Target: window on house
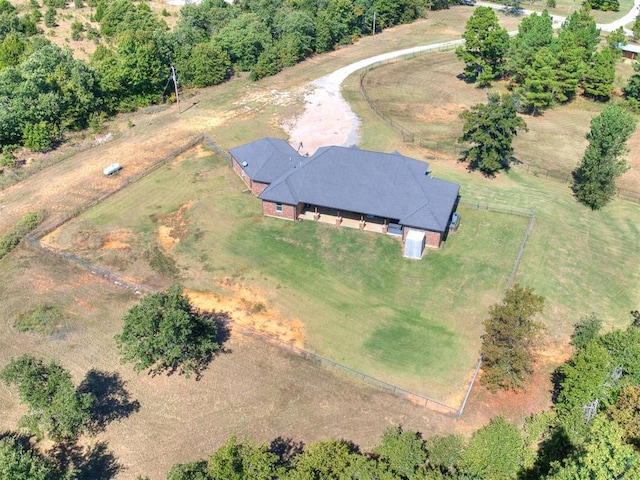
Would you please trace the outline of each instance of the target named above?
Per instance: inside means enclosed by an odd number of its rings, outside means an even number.
[[[282,203],[276,203],[276,212],[281,212],[283,211],[283,207]]]

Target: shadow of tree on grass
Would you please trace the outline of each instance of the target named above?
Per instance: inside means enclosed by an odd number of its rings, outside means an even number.
[[[89,425],[89,431],[94,434],[105,429],[108,424],[114,421],[121,420],[128,417],[140,409],[140,403],[136,400],[131,400],[129,392],[125,388],[125,383],[117,372],[106,372],[95,369],[91,369],[86,375],[78,389],[79,393],[90,393],[94,395],[96,399],[91,412],[91,419]]]
[[[69,472],[74,480],[111,480],[121,471],[122,467],[117,461],[116,458],[108,448],[107,442],[97,442],[96,444],[85,447],[82,447],[74,443],[66,443],[56,444],[50,452],[51,457],[56,461],[61,471]]]

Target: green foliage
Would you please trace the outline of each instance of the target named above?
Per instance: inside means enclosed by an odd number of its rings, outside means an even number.
[[[622,46],[627,44],[625,31],[623,27],[619,27],[619,28],[609,33],[606,37],[607,46],[612,49],[616,58],[622,57]]]
[[[189,377],[191,373],[199,374],[219,346],[215,341],[218,329],[212,319],[194,310],[179,286],[173,286],[167,290],[146,296],[126,314],[123,320],[123,331],[115,337],[122,362],[133,363],[135,372],[148,369],[155,373],[166,371],[172,372],[177,371]]]
[[[562,379],[556,405],[559,421],[572,442],[579,443],[595,413],[610,403],[611,390],[608,385],[613,367],[606,349],[598,342],[591,342],[581,349],[561,368]],[[591,413],[586,409],[590,405],[594,405],[596,410]]]
[[[33,449],[26,449],[17,439],[8,436],[0,439],[0,480],[53,480],[55,477],[55,469],[52,463],[43,457],[40,453]]]
[[[546,0],[545,5],[548,8],[556,8],[556,0]]]
[[[15,66],[19,64],[29,52],[29,45],[22,35],[14,32],[12,32],[6,36],[0,45],[0,70],[8,66]]]
[[[583,349],[590,343],[599,336],[600,331],[602,327],[602,319],[598,317],[594,312],[582,318],[575,326],[571,339],[571,344],[578,349]]]
[[[22,217],[13,227],[1,235],[0,236],[0,260],[14,249],[24,237],[25,237],[41,223],[45,215],[44,209],[39,211],[31,212]]]
[[[459,141],[475,144],[466,152],[466,158],[469,162],[472,169],[476,168],[488,174],[492,174],[500,169],[508,166],[513,152],[512,144],[513,138],[519,130],[527,128],[525,121],[518,117],[514,102],[514,97],[507,95],[500,95],[496,93],[490,93],[487,104],[478,104],[462,112],[460,116],[465,122],[463,126],[463,135]]]
[[[469,80],[477,82],[479,86],[488,86],[494,80],[502,75],[509,43],[509,37],[506,29],[500,27],[494,10],[488,7],[477,7],[467,23],[463,37],[466,43],[456,49],[456,56],[465,63],[464,74]]]
[[[522,436],[517,427],[511,424],[501,415],[492,420],[489,424],[474,432],[465,451],[462,456],[462,470],[473,478],[485,478],[495,480],[515,479],[524,461],[525,447]]]
[[[35,152],[45,152],[50,150],[53,142],[52,136],[53,128],[44,121],[32,124],[30,123],[25,125],[23,132],[23,136],[22,140],[25,147]]]
[[[607,48],[594,54],[591,61],[585,67],[581,81],[581,85],[586,96],[598,101],[606,101],[610,98],[615,77],[615,55],[612,49]]]
[[[575,43],[583,50],[583,60],[588,61],[595,51],[597,46],[600,42],[600,32],[593,17],[591,16],[589,3],[585,2],[579,11],[572,13],[564,22],[559,32],[559,36],[566,32],[571,32],[575,38]]]
[[[544,47],[551,48],[553,41],[552,17],[545,11],[540,15],[534,12],[531,16],[523,18],[518,27],[518,33],[510,40],[507,67],[510,79],[514,84],[522,84],[540,49]]]
[[[584,443],[581,448],[577,450],[564,460],[562,465],[556,464],[551,473],[547,478],[551,480],[609,479],[621,479],[630,480],[640,478],[640,458],[630,445],[626,445],[621,441],[622,433],[620,428],[616,423],[607,421],[603,416],[597,416],[589,429]]]
[[[256,446],[246,443],[238,443],[235,437],[231,437],[225,444],[212,454],[207,463],[206,472],[210,480],[242,480],[246,479],[265,480],[270,480],[278,477],[278,457],[274,454],[269,452],[266,445]]]
[[[445,475],[454,475],[459,472],[463,454],[467,444],[466,439],[460,435],[449,435],[442,437],[436,437],[428,442],[428,465],[433,469],[440,472]]]
[[[515,284],[506,293],[503,304],[491,306],[489,310],[489,318],[484,321],[485,333],[482,338],[482,351],[484,356],[481,383],[487,386],[489,390],[494,392],[500,389],[517,389],[522,388],[528,374],[532,373],[533,365],[532,345],[543,324],[533,322],[532,317],[542,312],[544,304],[544,298],[534,294],[532,289]]]
[[[630,77],[627,85],[623,89],[624,96],[628,99],[640,100],[640,73],[635,73]],[[640,72],[640,64],[636,61],[633,66],[635,72]]]
[[[29,331],[41,333],[52,333],[55,329],[58,323],[62,320],[63,316],[59,309],[57,307],[50,305],[46,305],[35,308],[37,309],[22,315],[15,321],[14,326],[18,331],[25,332]]]
[[[28,412],[21,420],[21,425],[25,427],[31,432],[39,436],[45,435],[56,441],[67,441],[76,439],[78,435],[85,431],[90,418],[91,409],[95,401],[95,397],[89,393],[80,394],[72,383],[70,373],[52,361],[47,365],[41,360],[29,355],[24,355],[12,360],[0,373],[0,378],[5,384],[17,386],[19,399],[27,406]]]
[[[171,278],[177,277],[179,270],[174,259],[166,254],[160,246],[154,243],[147,248],[144,253],[144,258],[148,261],[150,266],[157,272]]]
[[[424,469],[427,456],[422,438],[415,432],[405,431],[400,427],[392,427],[385,430],[380,445],[375,448],[374,452],[378,455],[381,462],[386,465],[389,471],[398,478],[413,478],[413,476]]]
[[[615,376],[610,383],[615,386],[618,377],[624,376],[625,379],[636,384],[640,383],[640,329],[634,327],[630,327],[625,330],[621,330],[617,329],[607,333],[599,338],[600,342],[609,354],[613,372]]]
[[[526,107],[535,115],[552,106],[555,101],[555,95],[559,88],[556,76],[559,65],[558,60],[550,48],[543,47],[538,50],[532,63],[527,69],[522,89]]]
[[[594,10],[609,11],[619,11],[619,0],[588,0],[590,5]]]
[[[80,9],[83,8],[84,4],[83,0],[74,0],[74,6],[76,9]]]
[[[636,17],[632,27],[633,36],[634,40],[636,40],[640,39],[640,14],[636,16]]]
[[[71,35],[72,39],[77,41],[82,39],[83,37],[82,33],[84,32],[84,26],[82,22],[78,20],[75,20],[71,25]]]
[[[46,27],[52,28],[57,26],[57,23],[56,18],[57,12],[55,8],[50,6],[47,9],[44,16],[44,22]]]
[[[183,464],[177,464],[173,465],[167,474],[167,480],[209,480],[210,478],[207,472],[207,462],[202,460]]]
[[[608,418],[619,426],[622,432],[623,440],[627,443],[634,445],[636,448],[640,447],[640,385],[635,385],[625,384],[621,388],[615,403],[608,408],[607,412]]]
[[[191,51],[189,57],[182,68],[179,69],[183,83],[187,85],[200,88],[221,83],[227,79],[231,73],[231,61],[227,53],[219,47],[206,43],[202,43],[195,46]]]
[[[591,129],[586,138],[589,142],[581,163],[574,172],[573,192],[579,201],[595,210],[603,207],[613,198],[616,192],[615,180],[628,169],[626,162],[622,157],[627,151],[626,142],[636,128],[636,120],[620,106],[610,105],[604,108],[600,115],[593,118],[591,122]]]
[[[555,73],[555,79],[557,83],[557,88],[555,92],[555,100],[561,103],[567,102],[575,97],[578,84],[585,66],[583,59],[584,53],[584,49],[577,42],[574,33],[569,30],[562,30],[559,35],[557,41],[554,45],[557,63],[557,69]]]
[[[66,0],[43,0],[43,4],[46,6],[53,8],[58,8],[62,9],[66,8]]]
[[[343,472],[347,470],[357,459],[358,455],[353,452],[352,446],[343,441],[337,440],[326,440],[328,441],[318,442],[311,445],[303,452],[297,455],[293,460],[293,467],[284,478],[287,480],[341,480]]]

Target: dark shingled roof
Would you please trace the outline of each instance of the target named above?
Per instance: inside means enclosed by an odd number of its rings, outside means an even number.
[[[272,183],[286,172],[292,168],[293,161],[299,163],[306,157],[299,156],[295,149],[285,140],[272,138],[265,138],[234,148],[230,150],[231,155],[236,159],[243,169],[252,180],[264,183]],[[242,164],[246,162],[246,167]]]
[[[397,220],[403,225],[427,230],[445,232],[459,192],[459,185],[430,177],[428,173],[428,164],[402,155],[396,152],[389,154],[344,147],[332,146],[321,148],[311,157],[307,159],[296,155],[291,163],[287,162],[280,177],[272,181],[259,198],[269,201],[294,205],[300,202]],[[266,170],[268,161],[264,161],[261,170]],[[269,158],[276,158],[277,154],[272,152]],[[233,150],[249,147],[246,145]]]

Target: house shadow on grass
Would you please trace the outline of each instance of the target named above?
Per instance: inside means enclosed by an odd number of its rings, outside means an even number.
[[[136,400],[131,400],[129,392],[125,388],[125,383],[117,372],[106,372],[95,369],[91,369],[86,375],[78,389],[79,393],[90,393],[94,395],[96,399],[91,412],[91,419],[89,425],[89,431],[94,434],[105,429],[108,424],[114,421],[118,421],[128,417],[140,409],[140,403]]]

